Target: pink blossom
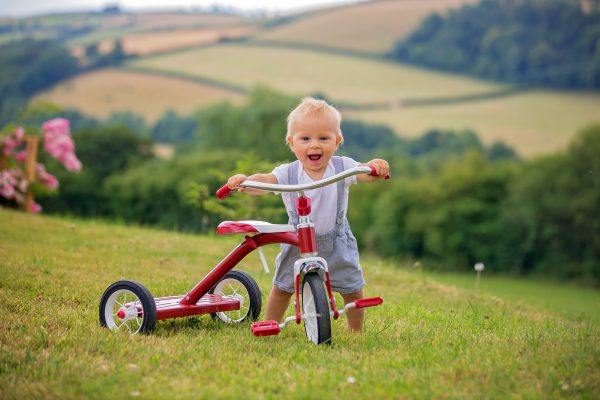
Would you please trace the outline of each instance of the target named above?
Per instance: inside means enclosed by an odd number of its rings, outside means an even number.
[[[39,213],[43,210],[42,209],[41,205],[35,202],[33,202],[31,211],[34,213]]]
[[[36,173],[37,177],[41,184],[42,184],[50,189],[56,189],[59,185],[57,178],[53,175],[47,172],[44,166],[38,163],[36,166]]]
[[[25,139],[25,132],[24,128],[20,127],[17,127],[14,132],[15,138],[19,141],[23,142]]]
[[[26,193],[27,189],[28,189],[29,183],[26,179],[20,179],[18,182],[17,187],[20,193]]]
[[[25,193],[28,183],[24,178],[22,171],[18,169],[11,169],[0,172],[0,196],[1,196],[9,200],[14,200],[18,203],[22,202],[23,197],[22,193]]]
[[[14,150],[15,148],[19,147],[22,143],[21,141],[14,139],[13,139],[9,136],[7,136],[4,140],[4,145],[3,152],[5,156],[9,156]]]
[[[13,199],[15,195],[15,191],[14,186],[7,185],[3,185],[1,186],[0,187],[0,196],[4,197],[5,199],[9,200]]]
[[[68,154],[74,152],[74,144],[71,137],[66,135],[60,135],[52,133],[45,135],[44,144],[45,150],[51,155],[58,160],[62,162],[62,159]]]
[[[24,144],[25,136],[25,132],[23,128],[19,127],[12,132],[7,135],[4,139],[3,154],[8,157],[15,149]]]
[[[70,125],[68,120],[64,118],[54,118],[43,123],[42,128],[44,135],[59,135],[57,136],[66,135],[70,135]]]
[[[24,162],[27,156],[27,152],[26,150],[22,150],[15,155],[15,159],[21,162]]]
[[[1,196],[9,200],[14,198],[15,190],[15,186],[17,183],[16,179],[12,175],[9,171],[2,171],[0,174],[0,196]]]
[[[81,170],[82,166],[81,162],[76,156],[74,153],[71,153],[67,154],[63,161],[63,164],[67,170],[72,171],[78,172]]]
[[[65,166],[69,171],[80,171],[81,167],[81,163],[74,153],[75,146],[70,134],[69,127],[69,121],[63,118],[57,118],[45,122],[42,126],[44,133],[44,147],[46,151]]]

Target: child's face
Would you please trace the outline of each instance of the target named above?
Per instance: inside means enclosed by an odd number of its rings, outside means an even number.
[[[291,135],[288,139],[290,147],[296,156],[298,160],[302,163],[305,170],[313,179],[320,179],[325,171],[328,163],[340,144],[341,138],[341,134],[339,134],[339,126],[335,118],[328,116],[310,116],[297,119],[291,126]]]

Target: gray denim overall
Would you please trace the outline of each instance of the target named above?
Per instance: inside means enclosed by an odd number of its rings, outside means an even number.
[[[346,204],[345,180],[337,181],[337,214],[335,228],[330,232],[316,236],[318,255],[327,260],[332,289],[337,292],[344,294],[355,293],[364,287],[365,283],[359,261],[359,257],[356,239],[350,229],[345,210],[342,205]],[[273,281],[274,285],[281,290],[290,293],[294,293],[294,285],[293,266],[295,261],[300,258],[298,247],[285,244],[281,244],[282,249],[276,259],[276,270]],[[297,193],[291,193],[291,201],[292,209],[288,211],[289,223],[297,227],[300,219],[294,206],[297,197]],[[288,171],[288,183],[293,185],[298,183],[298,176],[299,160],[290,164]],[[332,161],[336,174],[344,171],[342,157],[332,157]]]

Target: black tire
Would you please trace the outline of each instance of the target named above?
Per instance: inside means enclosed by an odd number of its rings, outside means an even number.
[[[302,315],[314,315],[311,317],[305,317],[304,322],[305,332],[308,340],[316,344],[331,344],[331,324],[328,301],[323,281],[317,273],[310,273],[305,275],[302,285]]]
[[[147,333],[153,330],[156,324],[156,306],[154,298],[148,290],[141,284],[135,281],[126,280],[122,280],[114,283],[107,288],[101,298],[99,309],[99,315],[100,325],[115,331],[127,329],[132,334],[143,333]],[[135,301],[136,308],[141,307],[134,316],[131,314],[123,319],[117,316],[118,310],[126,310],[123,305],[130,304]]]
[[[262,299],[259,287],[255,281],[248,273],[237,270],[232,270],[225,275],[208,293],[230,296],[237,296],[240,301],[240,310],[211,313],[212,318],[218,318],[224,322],[229,323],[239,323],[248,320],[256,321],[260,314],[262,306]],[[239,285],[243,286],[243,291],[239,286],[234,287],[233,285]]]

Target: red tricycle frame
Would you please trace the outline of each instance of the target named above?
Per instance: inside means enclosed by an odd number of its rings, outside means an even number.
[[[240,186],[273,192],[294,191],[298,193],[295,204],[300,220],[295,233],[293,226],[271,224],[260,221],[225,221],[218,225],[217,234],[246,234],[243,241],[226,256],[185,295],[154,298],[146,288],[138,282],[125,280],[116,282],[107,288],[100,301],[100,324],[116,331],[124,325],[132,334],[153,330],[156,321],[209,313],[218,316],[226,322],[240,322],[248,317],[256,319],[260,312],[260,291],[255,281],[247,274],[241,271],[232,271],[249,253],[269,244],[288,244],[299,248],[300,256],[294,266],[295,316],[286,318],[282,323],[275,321],[254,322],[251,330],[257,336],[275,335],[290,322],[300,323],[304,320],[307,337],[315,343],[329,343],[331,335],[329,309],[333,312],[334,320],[352,308],[363,308],[382,304],[383,300],[379,297],[356,300],[338,311],[331,286],[326,260],[318,256],[314,224],[310,221],[311,203],[304,191],[331,184],[347,177],[362,173],[377,174],[373,168],[364,166],[350,169],[323,180],[303,185],[280,185],[246,181]],[[227,280],[240,281],[254,306],[245,309],[249,312],[236,320],[229,318],[226,313],[242,309],[241,297],[235,289],[232,295],[225,295],[217,289]],[[232,192],[230,188],[224,186],[216,194],[222,200]]]

